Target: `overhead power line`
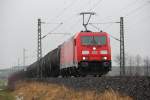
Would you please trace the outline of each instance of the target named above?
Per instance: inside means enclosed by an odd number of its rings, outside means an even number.
[[[105,29],[108,29],[114,24],[112,23],[107,26],[103,28]]]
[[[131,2],[120,10],[119,13],[120,13],[125,10],[129,8],[133,5],[135,5],[135,3],[138,3],[136,2],[140,0],[133,0],[135,1]]]
[[[48,35],[53,33],[51,32],[53,32],[59,28],[63,23],[60,23],[48,33],[42,37],[40,38],[42,39],[46,37]]]
[[[91,25],[91,26],[99,31],[100,31],[102,30],[98,27],[90,23],[88,24]]]
[[[80,21],[82,19],[77,19],[79,20],[75,21],[75,23],[74,23],[70,26],[68,26],[69,30],[70,28],[72,32],[74,29],[74,28],[76,28],[75,25],[77,25]]]
[[[53,34],[58,35],[56,34],[61,35],[70,35],[70,33],[57,33],[49,32],[48,34],[42,37],[42,39],[46,37],[48,35]]]
[[[63,24],[63,22],[59,23],[53,22],[54,23],[50,22],[42,22],[42,24]]]
[[[115,37],[110,34],[109,34],[111,38],[112,38],[120,42],[120,39]]]
[[[145,2],[147,3],[145,3],[142,5],[131,11],[124,16],[124,17],[128,17],[129,15],[133,14],[138,11],[142,9],[140,8],[142,8],[149,4],[150,3]]]
[[[119,38],[112,36],[114,35],[109,34],[111,38],[112,38],[120,42],[120,39]],[[101,31],[100,28],[99,28],[96,26],[92,24],[88,24],[90,25],[99,31]],[[115,23],[115,22],[114,21],[114,23]]]
[[[101,23],[88,23],[91,24],[98,24],[96,25],[101,24],[107,24],[116,23],[120,23],[118,22],[105,22]]]
[[[75,12],[81,12],[83,10],[84,7],[88,7],[88,6],[84,6],[90,4],[91,0],[88,1],[89,1],[84,3],[84,5],[78,5],[78,7],[76,7],[79,10]],[[66,18],[63,22],[65,22],[65,23],[72,20],[76,16],[73,14],[71,16],[68,17],[68,14]],[[76,0],[77,1],[77,0]],[[79,1],[79,0],[78,1]],[[87,1],[87,0],[86,0]],[[79,9],[78,8],[79,8]],[[69,14],[70,15],[70,14]],[[69,19],[69,20],[68,20]]]
[[[97,27],[93,25],[96,24],[97,25],[102,24],[110,24],[108,26],[103,29],[107,29],[110,28],[113,24],[117,23],[121,23],[119,22],[105,22],[101,23],[88,23],[94,27]]]
[[[99,4],[102,4],[100,3],[104,0],[98,0],[93,6],[93,7],[88,10],[91,11],[95,9]]]
[[[53,19],[58,18],[64,14],[65,12],[66,11],[75,4],[75,2],[79,1],[77,0],[73,0],[70,4],[65,7],[53,18],[52,17],[52,21]]]
[[[116,16],[117,17],[118,16],[119,17],[121,15],[122,16],[122,12],[128,9],[128,8],[133,7],[132,5],[135,5],[137,2],[140,1],[140,0],[134,0],[133,2],[131,2],[122,8],[121,10],[119,10],[114,16]],[[106,18],[110,17],[110,16],[107,16]],[[111,17],[113,17],[112,15]],[[142,1],[142,0],[141,0]]]

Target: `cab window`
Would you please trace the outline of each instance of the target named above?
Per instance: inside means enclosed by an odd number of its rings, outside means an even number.
[[[106,36],[82,36],[81,39],[81,44],[84,45],[105,45],[106,43]]]

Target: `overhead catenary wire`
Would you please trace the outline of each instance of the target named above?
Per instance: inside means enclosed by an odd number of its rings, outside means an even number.
[[[133,15],[135,16],[135,12],[136,13],[140,11],[144,8],[150,3],[146,2],[145,3],[138,7],[130,11],[129,13],[125,14],[125,17],[129,19],[127,20],[131,20],[130,19],[132,20],[127,22],[130,22],[130,24],[133,20],[134,22],[135,20],[136,19],[140,17],[135,17],[134,17],[134,20],[133,19],[132,17],[134,16],[132,16],[131,18],[131,15]],[[135,22],[134,23],[135,25]],[[132,24],[132,26],[133,26],[133,25]],[[131,28],[131,27],[130,26],[130,28]]]
[[[115,21],[117,22],[109,22],[97,23],[88,23],[91,25],[96,24],[97,25],[104,24],[108,24],[108,26],[104,27],[103,30],[106,29],[110,28],[113,24],[117,23],[121,23],[119,22]]]
[[[133,26],[138,25],[136,24],[141,22],[142,23],[142,22],[147,23],[150,21],[148,20],[150,17],[148,14],[146,16],[142,16],[140,19],[140,17],[136,17],[133,21],[133,19],[131,19],[131,16],[128,20],[128,22],[130,22],[129,26],[130,25]],[[141,24],[137,24],[140,25],[141,25]],[[145,12],[144,11],[144,13],[145,13]],[[141,13],[140,12],[140,14],[141,14]]]
[[[143,4],[135,9],[124,15],[124,17],[128,17],[133,14],[140,10],[142,9],[140,8],[142,8],[149,4],[149,2],[148,4],[147,2]]]
[[[138,3],[136,2],[141,0],[134,0],[134,1],[130,3],[121,9],[120,11],[122,11],[129,8],[130,7],[134,4],[135,6],[135,3]]]
[[[40,22],[43,24],[63,24],[63,22],[58,23],[56,22]]]
[[[99,4],[102,4],[100,3],[104,0],[98,0],[93,6],[93,7],[88,10],[91,11],[95,9]]]
[[[150,23],[149,20],[150,22],[150,20],[147,19],[150,18],[150,16],[146,16],[145,18],[140,19],[137,21],[129,25],[131,26],[128,26],[128,30],[125,31],[129,32],[130,30],[131,34],[133,31],[133,33],[138,30],[137,29],[136,27],[131,27],[137,25],[141,26],[143,24],[138,24],[144,22],[144,24],[148,23],[146,24]],[[147,28],[148,28],[148,27],[147,26]],[[140,29],[141,31],[141,28]]]
[[[63,23],[61,23],[59,24],[49,32],[40,39],[42,39],[49,35],[50,34],[68,34],[66,33],[51,33],[57,30]]]
[[[63,25],[74,18],[74,17],[72,17],[72,15],[68,18],[65,19],[65,21],[63,21],[64,24]],[[75,5],[76,2],[80,0],[75,0],[76,1],[75,3],[70,3],[70,6],[68,6],[68,8],[66,7],[64,9],[67,8],[66,10],[64,10],[64,13],[65,11],[74,5]],[[77,7],[77,8],[80,8],[79,12],[81,10],[81,7]],[[62,14],[60,14],[60,16],[57,16],[58,17],[62,16],[63,13]],[[84,4],[84,5],[89,4],[89,3]],[[82,7],[84,7],[83,4]],[[89,0],[90,1],[90,0]],[[74,15],[73,16],[74,16]]]
[[[102,0],[98,0],[93,6],[91,9],[93,9],[98,6],[98,3],[99,5]],[[64,20],[66,21],[64,22],[71,21],[67,19],[68,20]],[[88,3],[92,0],[87,1],[89,2],[85,2],[87,3],[90,4]],[[65,7],[64,10],[65,12],[65,9],[68,7]],[[75,4],[74,2],[73,6]],[[84,7],[86,6],[81,6]],[[80,8],[82,7],[77,7]],[[86,5],[85,3],[84,5]],[[76,1],[77,1],[78,0],[76,0]],[[70,2],[70,4],[71,4],[71,3]],[[72,6],[71,5],[71,7],[72,7]],[[60,15],[61,17],[61,14]],[[72,20],[72,17],[71,18]]]
[[[149,13],[147,13],[147,15],[146,16],[141,16],[139,17],[139,15],[145,15],[146,14],[146,9],[147,9],[147,12],[148,12],[148,9],[149,9],[148,7],[150,6],[146,6],[141,8],[141,9],[139,9],[139,11],[134,14],[132,16],[129,15],[129,16],[126,17],[129,23],[130,22],[131,23],[131,22],[134,22],[135,25],[135,22],[139,21],[139,19],[140,17],[145,17],[150,14]],[[135,17],[135,16],[137,16]],[[134,20],[133,19],[134,18]],[[147,7],[147,8],[146,8]],[[129,16],[130,16],[130,17]]]
[[[101,24],[109,24],[113,23],[111,24],[116,23],[120,23],[118,22],[105,22],[101,23],[88,23],[91,24],[98,24],[96,25]]]
[[[75,23],[70,26],[67,27],[72,30],[74,29],[76,24],[77,24],[81,21],[80,20],[79,18]]]
[[[120,42],[120,38],[119,40],[118,38],[113,36],[114,35],[109,34],[111,38],[112,38]],[[92,24],[88,24],[90,25],[99,31],[101,31],[100,28],[99,28]]]
[[[123,10],[126,10],[134,4],[135,6],[135,2],[136,3],[141,0],[134,0],[134,1],[130,3],[124,7],[120,10],[118,12],[116,15],[119,15],[119,12],[122,16],[122,14],[121,14]],[[111,16],[106,16],[109,17]],[[119,17],[121,16],[117,16]]]
[[[56,18],[58,18],[63,15],[64,12],[70,8],[68,7],[72,7],[72,5],[74,5],[77,0],[73,0],[70,4],[63,8],[60,13],[59,13],[54,17],[51,19],[54,20]],[[57,26],[51,31],[47,34],[42,37],[42,40],[44,38],[49,34],[50,34],[57,29],[63,24],[63,22],[59,23],[55,22],[40,22],[43,24],[58,24],[58,26]]]
[[[77,12],[79,13],[77,15],[79,15],[80,12],[83,10],[84,7],[88,7],[88,6],[84,6],[90,4],[91,0],[89,0],[88,2],[84,3],[84,5],[80,5],[81,7],[78,6],[77,8],[80,8]],[[72,20],[73,17],[71,16],[69,18],[66,18],[66,20],[64,22],[66,22]],[[68,20],[68,19],[70,19]],[[83,7],[83,8],[82,7]],[[73,16],[74,16],[74,15]]]
[[[90,26],[91,24],[91,26],[99,31],[101,31],[101,29],[92,24],[89,23]]]
[[[94,9],[97,5],[97,3],[100,3],[100,1],[103,1],[101,0],[96,3],[94,4],[96,5],[92,5],[95,6],[90,9]],[[90,1],[91,3],[91,0],[90,0],[86,3],[89,4]],[[69,21],[68,19],[64,22]],[[86,5],[86,4],[85,3],[85,5]],[[83,5],[83,7],[84,7],[84,6]],[[71,19],[72,19],[72,18],[71,17]]]
[[[75,4],[75,2],[79,1],[77,0],[73,0],[70,4],[65,7],[54,17],[51,19],[54,20],[56,18],[58,18],[64,14],[65,12],[66,11]]]
[[[125,10],[126,10],[132,6],[134,4],[135,6],[135,2],[136,3],[141,0],[133,0],[135,1],[131,2],[124,7],[120,10],[119,10],[117,14],[119,15],[120,14]]]

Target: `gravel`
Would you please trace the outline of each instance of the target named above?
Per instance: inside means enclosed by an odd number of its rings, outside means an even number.
[[[101,77],[80,77],[74,78],[76,77],[66,78],[51,78],[43,79],[40,81],[45,81],[49,83],[60,84],[60,85],[64,85],[68,87],[72,88],[76,90],[84,89],[91,90],[95,90],[99,92],[102,92],[107,89],[112,89],[117,91],[121,93],[121,94],[128,95],[132,97],[136,100],[150,100],[150,77],[138,76],[105,76]]]

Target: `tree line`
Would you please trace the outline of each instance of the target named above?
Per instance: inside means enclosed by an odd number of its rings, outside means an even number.
[[[132,55],[126,54],[125,57],[125,71],[127,75],[146,75],[146,76],[150,75],[150,57],[149,56],[143,57],[142,56],[138,54],[136,55]],[[119,67],[120,63],[120,55],[119,54],[115,56],[114,60]]]

